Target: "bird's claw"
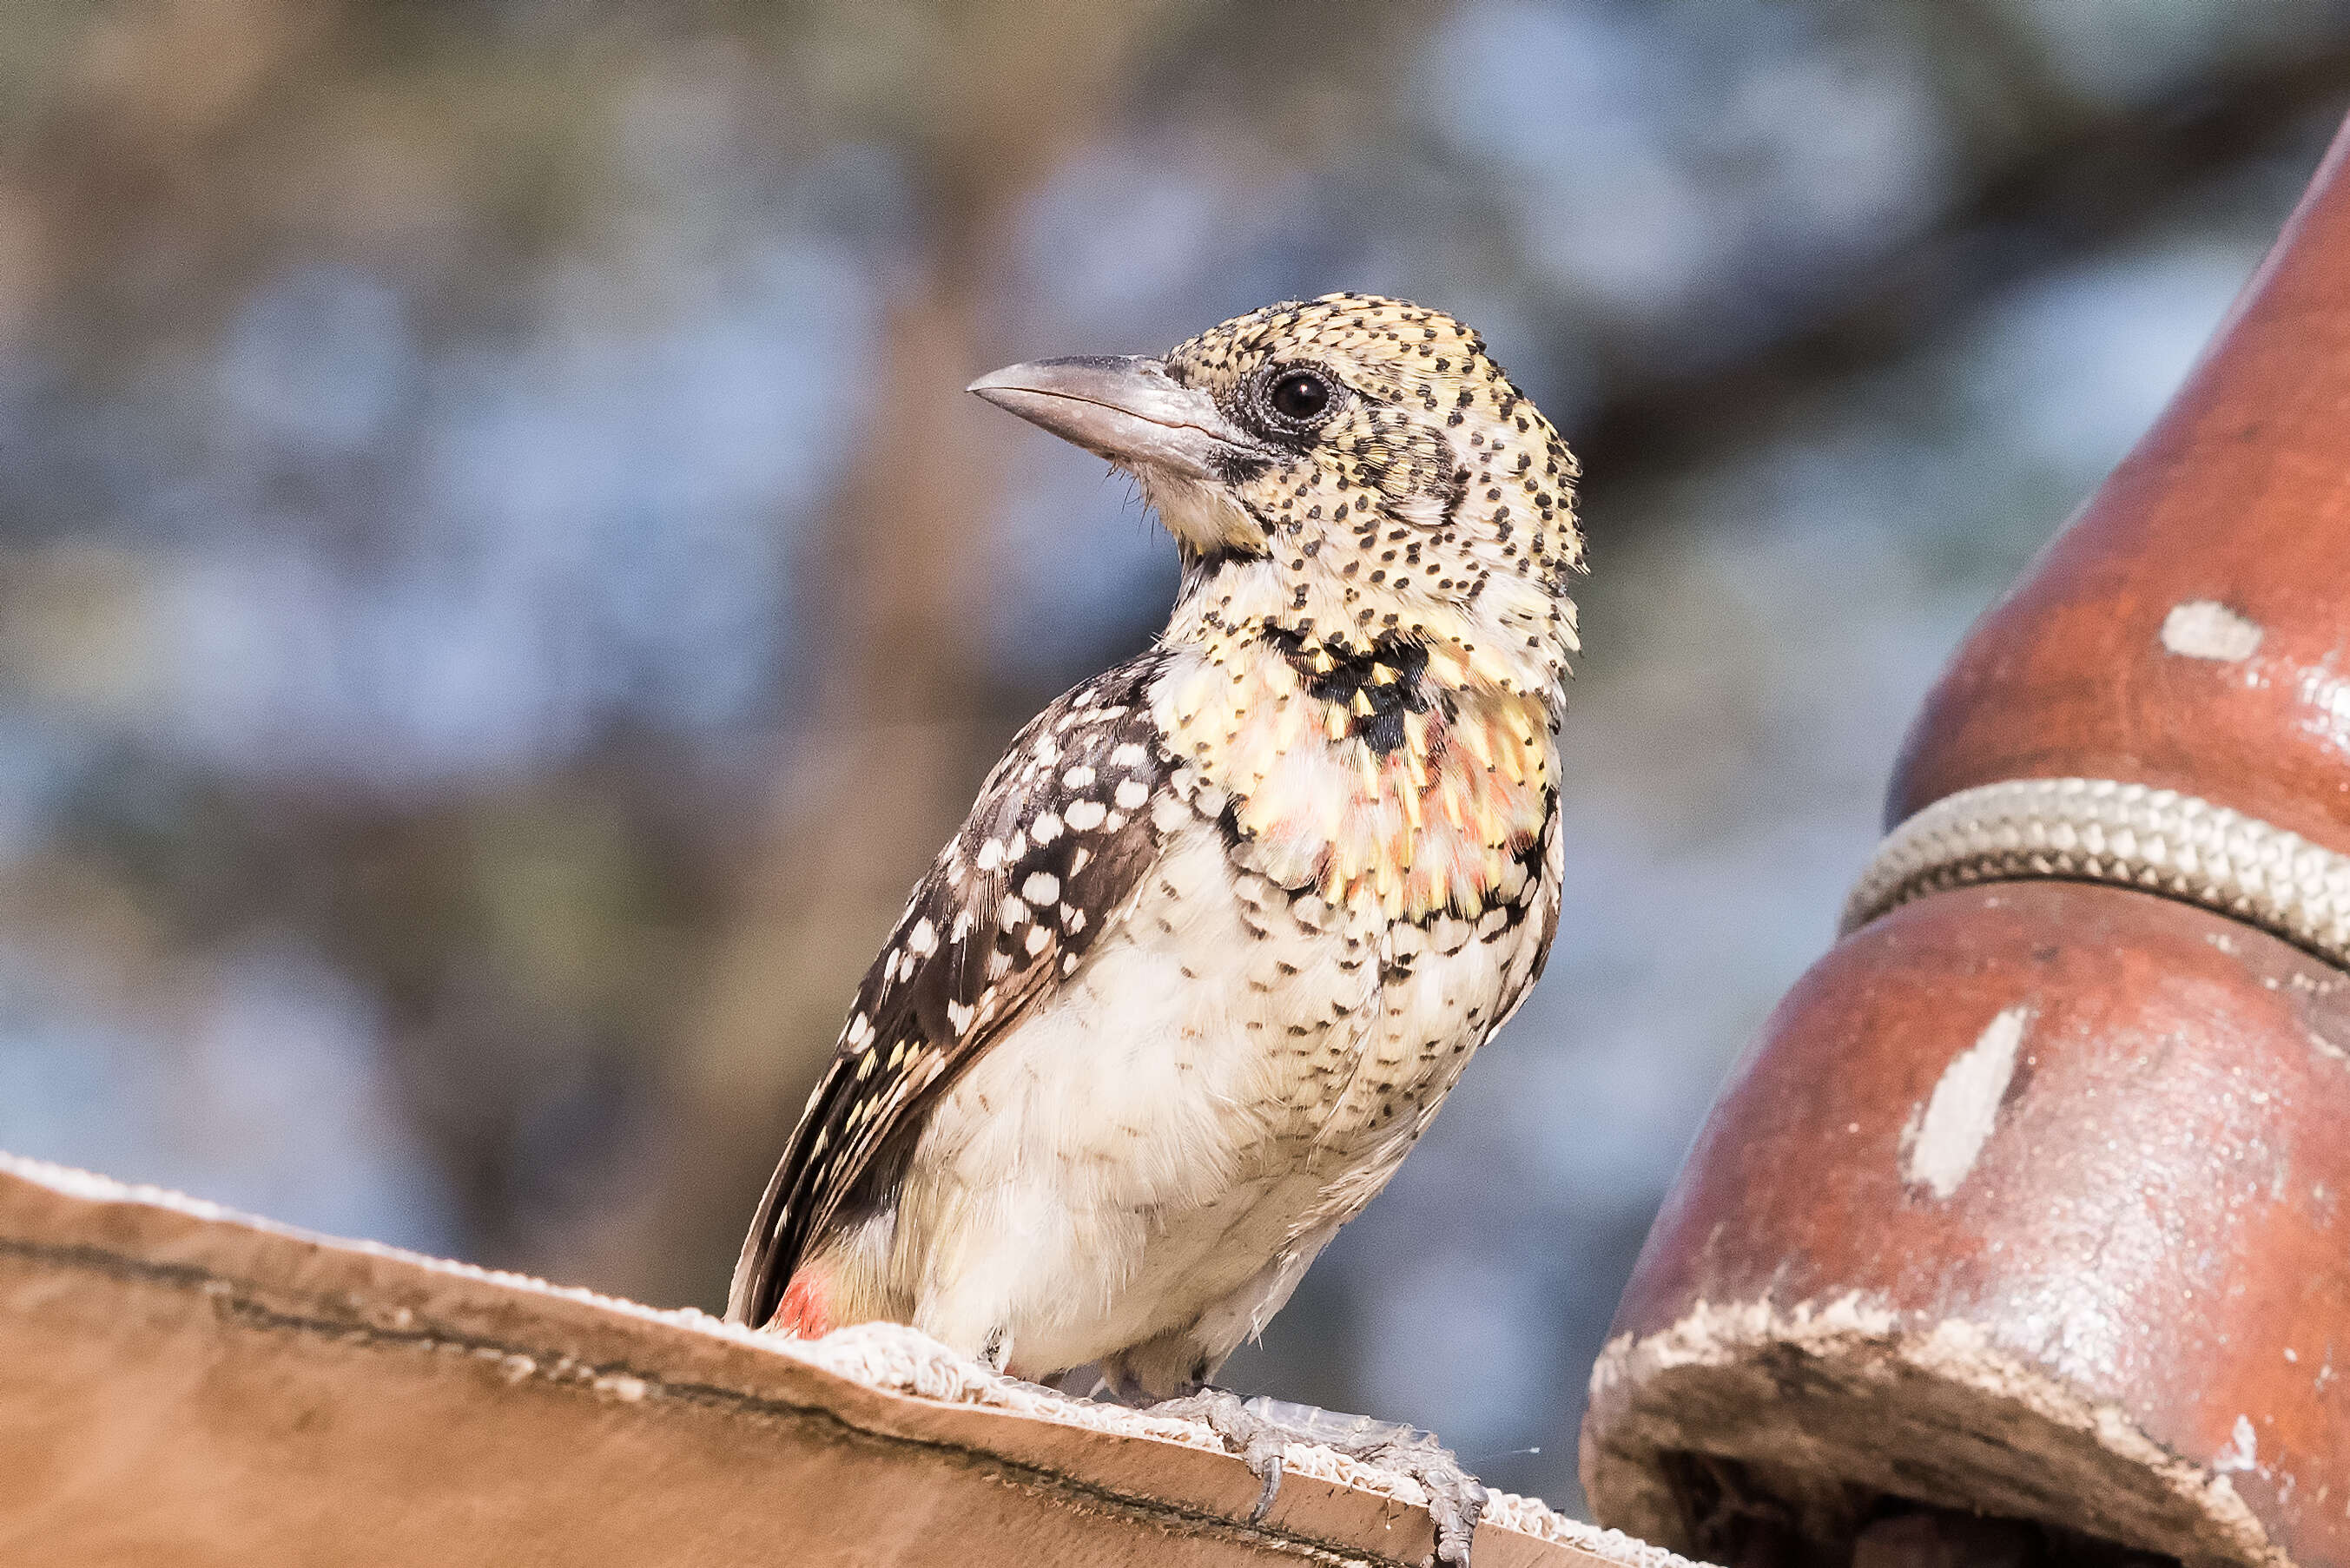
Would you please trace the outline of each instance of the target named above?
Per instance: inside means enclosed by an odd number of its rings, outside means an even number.
[[[1249,1408],[1251,1402],[1226,1389],[1204,1388],[1193,1394],[1162,1401],[1149,1407],[1149,1413],[1199,1420],[1209,1426],[1263,1483],[1260,1496],[1250,1515],[1251,1524],[1262,1523],[1278,1497],[1284,1472],[1284,1450],[1289,1436]]]
[[[1252,1470],[1261,1478],[1263,1484],[1259,1498],[1252,1509],[1249,1520],[1252,1525],[1261,1524],[1267,1516],[1278,1496],[1284,1475],[1284,1458],[1281,1443],[1275,1441],[1261,1445],[1267,1450],[1260,1456],[1257,1451],[1261,1443],[1252,1443],[1242,1456]]]
[[[1281,1487],[1284,1445],[1292,1441],[1328,1448],[1354,1459],[1411,1477],[1425,1490],[1437,1543],[1431,1562],[1451,1568],[1469,1568],[1471,1539],[1490,1493],[1431,1433],[1405,1424],[1382,1422],[1260,1396],[1244,1400],[1228,1390],[1208,1388],[1150,1407],[1150,1413],[1189,1417],[1205,1422],[1264,1484],[1250,1521],[1260,1524],[1269,1512]]]
[[[1366,1462],[1408,1475],[1419,1482],[1425,1492],[1437,1539],[1434,1561],[1453,1568],[1469,1568],[1471,1542],[1490,1494],[1486,1487],[1460,1465],[1454,1454],[1426,1431],[1398,1425],[1390,1430],[1396,1435],[1340,1450]]]

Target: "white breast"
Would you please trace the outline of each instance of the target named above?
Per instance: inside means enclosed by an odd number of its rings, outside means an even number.
[[[1232,871],[1215,827],[1200,823],[1178,833],[1122,922],[1073,977],[984,1054],[931,1115],[896,1218],[889,1266],[921,1329],[974,1354],[993,1345],[1012,1371],[1039,1377],[1172,1334],[1182,1359],[1218,1362],[1279,1307],[1315,1251],[1386,1182],[1531,963],[1531,921],[1485,941],[1462,922],[1440,922],[1436,941],[1416,929],[1349,930],[1332,914]],[[1381,982],[1382,960],[1409,959],[1409,976]]]

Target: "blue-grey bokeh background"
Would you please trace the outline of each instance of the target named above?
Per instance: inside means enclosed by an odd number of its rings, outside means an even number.
[[[1101,465],[958,394],[975,372],[1041,353],[1156,349],[1244,307],[1339,287],[1407,294],[1470,317],[1585,454],[1593,565],[1567,746],[1568,909],[1548,977],[1380,1202],[1341,1239],[1235,1381],[1434,1425],[1493,1480],[1570,1504],[1582,1384],[1632,1254],[1717,1082],[1778,993],[1826,943],[1908,713],[1950,646],[2160,407],[2283,216],[2350,94],[2350,7],[2286,0],[1463,1],[1459,4],[620,4],[614,0],[14,0],[0,15],[0,1147],[175,1186],[267,1214],[670,1302],[717,1303],[740,1228],[867,957],[996,748],[1036,705],[1149,638],[1172,590],[1172,552]]]

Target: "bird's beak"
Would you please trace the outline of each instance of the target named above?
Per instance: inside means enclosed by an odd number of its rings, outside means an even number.
[[[978,379],[966,389],[1122,467],[1147,467],[1196,480],[1213,480],[1229,472],[1232,462],[1252,456],[1249,437],[1223,417],[1208,393],[1177,384],[1160,360],[1138,356],[1060,358],[1012,366]]]

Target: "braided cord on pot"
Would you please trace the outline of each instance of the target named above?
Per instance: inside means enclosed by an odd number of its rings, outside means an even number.
[[[2261,820],[2182,792],[2098,778],[2012,780],[1970,788],[1937,801],[1899,825],[1879,846],[1847,900],[1841,929],[1847,932],[1925,893],[1972,883],[2047,877],[2098,881],[2144,889],[2205,905],[2271,931],[2344,967],[2350,967],[2350,858]]]

